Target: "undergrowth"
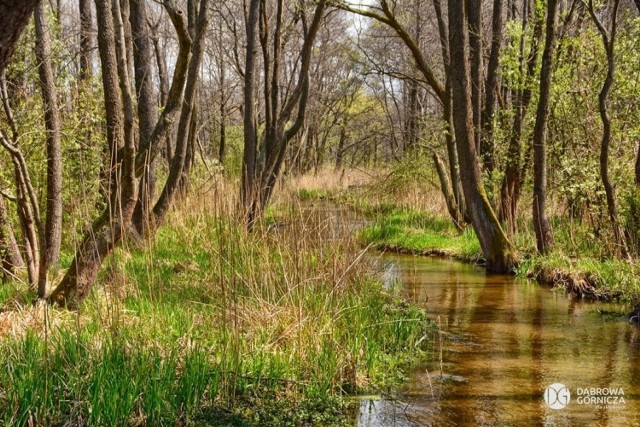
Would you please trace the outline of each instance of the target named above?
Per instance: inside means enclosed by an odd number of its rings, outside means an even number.
[[[263,425],[338,424],[347,420],[344,395],[370,391],[401,380],[403,363],[428,356],[433,329],[423,310],[404,305],[394,290],[383,288],[357,260],[359,250],[352,240],[324,241],[322,237],[326,224],[290,219],[287,228],[274,230],[266,225],[249,234],[232,217],[230,208],[193,203],[176,212],[169,224],[161,229],[152,243],[133,243],[116,251],[100,278],[100,282],[78,313],[38,304],[34,306],[19,285],[5,285],[0,292],[0,425]]]

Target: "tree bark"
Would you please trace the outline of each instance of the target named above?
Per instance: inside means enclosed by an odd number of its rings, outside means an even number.
[[[24,262],[20,253],[8,215],[4,201],[4,196],[0,195],[0,263],[3,274],[3,278],[8,275],[13,276],[16,269],[24,266]]]
[[[28,22],[39,0],[0,0],[0,74],[2,74],[14,50],[18,40],[21,34]]]
[[[450,74],[450,60],[448,36],[446,23],[442,12],[442,8],[440,0],[433,0],[438,27],[442,57],[445,71],[445,85],[443,103],[442,119],[447,127],[445,134],[445,138],[452,193],[456,208],[455,213],[449,206],[449,213],[454,212],[452,219],[456,227],[463,227],[466,220],[466,210],[460,178],[459,171],[459,165],[456,145],[455,134],[452,111],[452,94]],[[444,193],[446,201],[448,198],[447,194]]]
[[[478,161],[474,135],[470,77],[468,61],[468,40],[466,16],[464,3],[456,0],[448,0],[449,27],[450,73],[452,85],[454,120],[462,184],[471,222],[478,238],[487,262],[487,271],[495,273],[511,273],[516,263],[513,249],[496,216],[485,193]]]
[[[244,116],[243,120],[244,128],[244,147],[243,154],[241,200],[244,211],[245,221],[249,225],[253,224],[254,220],[251,207],[256,189],[257,132],[255,122],[255,96],[257,41],[257,30],[261,0],[251,0],[249,4],[248,18],[246,25],[246,52],[244,76]]]
[[[483,73],[484,69],[483,62],[482,24],[482,0],[465,0],[467,3],[471,67],[472,95],[472,102],[474,131],[476,150],[480,153],[481,159],[485,155],[481,150],[481,120],[483,89]]]
[[[523,5],[522,32],[520,43],[520,76],[522,89],[518,90],[515,98],[516,109],[508,147],[505,171],[501,187],[500,204],[500,220],[506,224],[507,231],[512,237],[516,232],[517,209],[520,193],[520,189],[526,169],[522,165],[523,150],[522,145],[522,135],[529,106],[532,96],[531,86],[536,71],[540,40],[542,36],[543,26],[533,13],[534,26],[531,50],[528,59],[524,58],[525,35],[529,17],[529,4],[526,0]],[[536,11],[536,0],[534,0],[532,11]]]
[[[589,0],[589,12],[600,33],[605,50],[607,61],[607,73],[598,97],[599,111],[603,127],[599,163],[599,168],[601,180],[605,191],[608,215],[611,223],[617,248],[616,249],[619,255],[626,256],[627,252],[624,238],[624,234],[618,220],[618,212],[616,198],[615,189],[609,175],[609,151],[611,143],[611,128],[612,124],[608,109],[608,97],[614,82],[615,70],[616,64],[614,55],[615,41],[617,29],[618,10],[620,0],[613,0],[612,13],[610,20],[610,30],[606,29],[598,17],[594,8],[593,1]]]
[[[90,79],[93,73],[92,70],[93,61],[92,44],[92,22],[93,20],[92,15],[91,0],[79,0],[80,28],[80,74],[79,79],[82,81],[86,81]]]
[[[46,290],[46,276],[49,268],[57,268],[60,253],[62,224],[62,164],[61,141],[61,126],[58,109],[57,93],[51,59],[51,44],[49,32],[46,23],[46,16],[44,4],[40,3],[36,8],[35,14],[36,52],[41,91],[43,96],[45,125],[46,129],[47,173],[47,191],[46,216],[44,240],[41,244],[41,255],[39,271],[38,297],[44,298]]]
[[[146,0],[131,0],[130,20],[133,38],[133,53],[135,84],[137,96],[138,132],[138,140],[146,142],[150,138],[157,121],[157,107],[153,91],[153,80],[152,65],[153,55],[147,20]],[[147,162],[139,184],[138,195],[138,200],[133,216],[132,225],[140,236],[145,236],[148,230],[148,220],[151,201],[155,188],[155,177],[154,162]]]
[[[153,225],[155,229],[161,225],[178,191],[181,187],[181,183],[186,184],[185,170],[189,169],[188,161],[190,142],[194,141],[190,138],[192,125],[192,120],[195,113],[195,105],[200,68],[204,52],[208,22],[208,0],[201,0],[192,48],[192,56],[189,66],[183,104],[178,127],[175,152],[167,180],[159,198],[153,209]]]
[[[125,47],[122,22],[114,22],[114,16],[118,17],[120,13],[117,0],[95,0],[98,23],[98,43],[102,69],[107,125],[108,142],[111,154],[108,207],[94,223],[80,244],[75,257],[69,269],[60,283],[48,297],[50,301],[76,308],[88,294],[97,277],[103,260],[120,240],[126,227],[129,223],[137,200],[137,190],[135,172],[135,157],[136,149],[131,127],[133,116],[131,98],[128,88],[126,57],[122,51]],[[123,147],[123,158],[121,163],[117,161],[118,147]],[[115,51],[121,49],[120,55]]]
[[[533,138],[534,165],[533,202],[533,223],[536,236],[537,247],[538,253],[545,254],[553,250],[554,242],[553,235],[546,214],[546,187],[547,179],[546,156],[547,122],[549,111],[549,103],[553,72],[553,62],[556,40],[556,18],[558,6],[557,0],[547,0],[547,7],[545,47],[543,51],[540,78],[539,99],[538,103]]]
[[[126,73],[126,55],[116,53],[116,47],[121,49],[125,46],[122,22],[118,22],[117,40],[114,40],[114,16],[118,19],[118,4],[117,0],[113,0],[114,10],[109,6],[109,0],[97,0],[99,47],[102,64],[108,135],[110,148],[121,145],[118,140],[125,141],[124,147],[115,153],[112,171],[112,185],[107,207],[102,214],[93,224],[78,247],[75,257],[65,276],[48,298],[50,302],[75,307],[86,297],[94,283],[103,260],[119,242],[130,223],[137,199],[137,187],[136,180],[144,171],[144,165],[153,160],[161,150],[182,106],[184,87],[191,56],[191,39],[187,30],[184,13],[176,9],[172,0],[163,0],[163,6],[167,11],[178,36],[178,51],[171,86],[161,115],[148,141],[142,141],[137,155],[135,143],[131,130],[133,111]],[[126,100],[127,109],[123,109],[123,100]],[[125,95],[120,97],[120,90]]]
[[[500,51],[503,34],[503,0],[493,0],[492,23],[492,32],[491,47],[487,71],[485,99],[485,105],[482,114],[481,158],[483,162],[484,170],[490,174],[493,174],[495,165],[493,131],[493,124],[495,112],[496,100],[496,93],[498,89],[498,77],[500,61]]]

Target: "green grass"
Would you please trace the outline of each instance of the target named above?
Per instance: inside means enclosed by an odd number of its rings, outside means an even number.
[[[583,227],[571,226],[559,218],[553,218],[556,244],[556,250],[550,255],[540,255],[535,252],[535,237],[530,232],[519,233],[515,243],[522,261],[516,271],[518,276],[533,278],[571,293],[590,298],[623,301],[635,306],[640,306],[640,267],[635,260],[624,260],[607,257],[605,247],[591,244],[595,239]],[[360,231],[359,236],[362,242],[380,249],[426,255],[440,255],[475,263],[482,258],[481,247],[471,227],[459,234],[448,218],[391,204],[377,204],[357,199],[353,205],[372,220],[372,224]],[[527,224],[522,223],[519,229],[527,231]]]
[[[333,424],[347,421],[345,395],[373,391],[402,379],[402,367],[429,354],[430,338],[433,328],[424,311],[401,303],[395,290],[385,289],[362,266],[350,267],[357,252],[349,242],[323,244],[313,237],[315,230],[278,234],[259,231],[250,234],[223,213],[212,214],[205,209],[175,218],[160,230],[151,247],[118,250],[107,262],[98,284],[79,313],[29,304],[23,288],[0,286],[0,425],[61,425],[65,423],[96,425],[296,425],[321,422]],[[4,320],[11,322],[12,330],[2,329]],[[44,329],[45,307],[50,326]]]
[[[458,232],[449,220],[426,213],[414,211],[406,208],[392,208],[383,206],[375,215],[373,224],[366,227],[360,232],[359,236],[365,244],[371,244],[380,249],[387,249],[419,254],[448,256],[458,259],[475,262],[482,258],[481,250],[477,239],[473,231],[469,226],[462,234]]]
[[[518,267],[516,274],[521,277],[535,278],[542,282],[555,285],[569,292],[573,292],[571,282],[576,280],[584,282],[588,289],[584,296],[605,300],[615,300],[627,303],[636,307],[640,304],[640,269],[636,262],[618,259],[597,259],[587,256],[577,258],[568,256],[559,251],[548,255],[530,254]]]
[[[329,191],[324,189],[308,189],[302,188],[297,193],[297,197],[302,201],[309,201],[324,200],[329,198]]]

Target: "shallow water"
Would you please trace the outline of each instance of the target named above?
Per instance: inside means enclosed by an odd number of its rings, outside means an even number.
[[[357,427],[430,426],[640,426],[640,327],[628,324],[624,316],[613,316],[612,312],[624,313],[627,308],[617,305],[571,300],[564,294],[527,280],[518,280],[512,276],[486,275],[483,268],[451,260],[407,255],[373,253],[371,257],[384,282],[401,287],[408,300],[427,309],[429,316],[442,325],[431,362],[409,372],[407,381],[400,389],[390,392],[392,399],[362,400],[353,420]],[[366,223],[348,210],[325,203],[304,205],[305,216],[310,222],[320,226],[322,239],[338,239],[352,233]],[[609,388],[622,389],[625,404],[598,405],[579,403],[578,389]],[[565,384],[571,395],[568,403],[563,409],[551,409],[543,398],[546,387],[556,383]]]
[[[640,330],[620,319],[613,319],[598,312],[622,310],[619,306],[572,301],[562,294],[533,283],[508,276],[486,275],[482,268],[444,259],[384,254],[379,259],[383,278],[388,281],[399,281],[410,301],[427,308],[430,317],[442,324],[441,343],[436,343],[435,360],[412,371],[406,384],[394,393],[397,400],[362,401],[355,422],[359,426],[519,426],[534,425],[557,426],[640,426]],[[578,388],[623,388],[625,404],[598,405],[578,403]],[[545,388],[554,383],[562,383],[570,390],[570,402],[562,409],[549,409],[543,398]]]

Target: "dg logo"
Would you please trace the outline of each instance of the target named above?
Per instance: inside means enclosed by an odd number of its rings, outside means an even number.
[[[561,409],[565,408],[568,404],[570,400],[570,392],[568,388],[564,385],[560,383],[555,383],[546,388],[544,394],[544,398],[545,402],[550,408],[555,409]]]

